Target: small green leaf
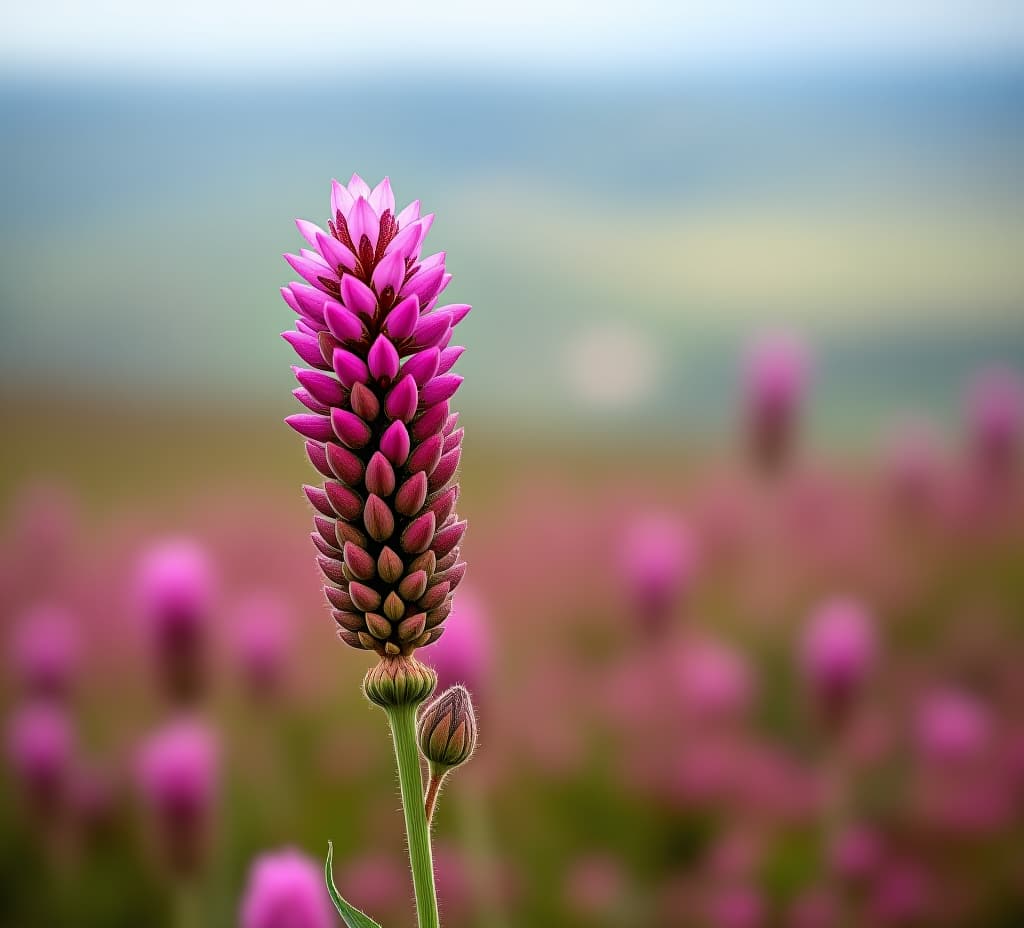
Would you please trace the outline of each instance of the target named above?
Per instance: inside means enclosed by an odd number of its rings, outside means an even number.
[[[329,841],[325,867],[325,877],[329,893],[335,906],[348,928],[382,928],[378,923],[343,899],[334,883],[332,866],[333,852],[333,842]]]

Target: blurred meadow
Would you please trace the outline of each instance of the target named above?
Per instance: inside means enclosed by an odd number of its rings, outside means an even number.
[[[965,11],[966,32],[923,9],[902,24],[907,35],[940,33],[946,43],[901,54],[900,31],[833,56],[797,27],[789,53],[757,62],[720,49],[693,65],[683,23],[657,4],[643,3],[658,58],[603,56],[625,11],[607,14],[593,48],[548,34],[540,44],[562,67],[530,58],[530,29],[513,23],[500,66],[450,52],[432,69],[408,25],[392,58],[345,63],[343,28],[309,63],[262,69],[214,29],[200,42],[202,68],[154,49],[160,64],[114,55],[119,30],[89,58],[72,9],[48,46],[41,22],[12,12],[0,70],[0,416],[0,623],[5,754],[0,787],[0,927],[130,926],[306,928],[239,921],[254,859],[293,846],[318,863],[332,838],[340,889],[387,927],[414,923],[392,759],[383,718],[358,692],[369,659],[337,642],[309,538],[312,512],[300,488],[314,473],[287,426],[294,355],[278,335],[295,321],[277,291],[295,276],[279,256],[300,246],[293,218],[327,221],[331,178],[390,176],[401,206],[416,197],[437,216],[428,241],[455,277],[444,299],[474,304],[460,336],[461,494],[469,569],[443,639],[422,653],[475,693],[481,747],[442,800],[434,836],[445,926],[706,926],[710,928],[1024,925],[1024,562],[1024,22],[996,2]],[[196,570],[198,680],[188,702],[215,742],[200,861],[191,861],[188,911],[154,813],[146,740],[176,718],[149,638],[147,565],[168,549]],[[543,28],[543,9],[527,3],[524,20]]]

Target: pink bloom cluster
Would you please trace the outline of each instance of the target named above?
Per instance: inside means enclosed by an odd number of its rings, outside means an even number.
[[[421,248],[434,216],[421,216],[417,200],[398,213],[387,177],[372,189],[355,174],[347,186],[333,182],[328,230],[299,219],[297,228],[311,246],[285,258],[305,282],[282,287],[282,297],[298,316],[294,330],[282,334],[308,367],[294,369],[300,386],[293,393],[308,411],[286,419],[305,438],[308,457],[325,481],[304,491],[316,511],[314,540],[340,636],[349,645],[387,655],[407,654],[438,639],[451,608],[452,593],[466,571],[458,550],[466,525],[454,514],[459,485],[454,482],[460,459],[463,432],[448,404],[463,379],[450,371],[464,349],[450,346],[453,329],[471,309],[465,304],[438,305],[438,298],[452,277],[445,271],[443,251],[423,258]]]

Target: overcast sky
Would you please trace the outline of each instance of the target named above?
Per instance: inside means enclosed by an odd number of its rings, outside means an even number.
[[[599,70],[678,67],[768,61],[793,63],[840,58],[977,58],[1024,51],[1024,5],[1016,0],[725,0],[696,4],[678,0],[632,0],[620,3],[585,0],[520,0],[509,4],[464,0],[387,0],[377,3],[312,0],[260,4],[254,0],[175,0],[153,4],[144,0],[51,0],[45,3],[0,0],[0,61],[17,70],[150,71],[160,73],[308,71],[312,73],[348,68],[430,66],[432,70],[494,69]]]

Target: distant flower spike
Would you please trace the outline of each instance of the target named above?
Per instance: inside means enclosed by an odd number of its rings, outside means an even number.
[[[462,436],[448,405],[463,379],[449,371],[464,349],[449,346],[452,330],[470,310],[466,304],[436,305],[448,281],[442,252],[422,260],[420,251],[433,216],[421,217],[417,201],[396,215],[394,198],[387,178],[372,190],[355,175],[346,187],[334,181],[327,230],[299,219],[298,230],[312,247],[284,257],[304,282],[292,282],[280,292],[297,317],[295,330],[282,333],[308,368],[293,368],[301,389],[294,392],[305,409],[285,421],[305,438],[308,457],[325,482],[304,489],[316,512],[313,538],[341,639],[353,647],[375,651],[383,657],[405,656],[439,638],[464,566],[457,556],[466,525],[454,511]]]

